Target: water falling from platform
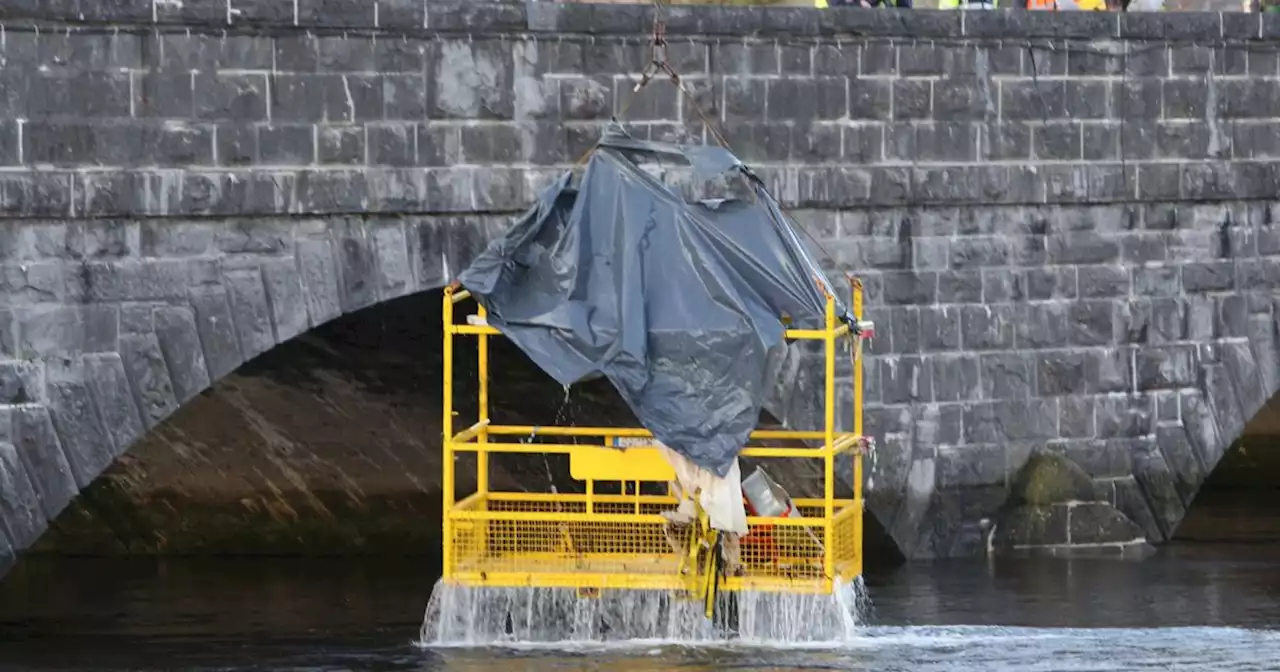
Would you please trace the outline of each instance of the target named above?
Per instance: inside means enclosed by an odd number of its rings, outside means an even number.
[[[770,592],[721,592],[717,612],[729,616],[714,623],[703,616],[701,603],[656,590],[619,590],[602,592],[599,597],[579,597],[573,589],[468,587],[437,582],[430,598],[421,631],[421,645],[470,647],[540,643],[592,643],[636,641],[682,643],[741,643],[745,644],[824,643],[837,644],[854,638],[866,601],[862,581],[840,586],[829,596]]]

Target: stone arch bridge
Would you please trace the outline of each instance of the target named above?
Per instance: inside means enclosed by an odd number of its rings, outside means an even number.
[[[691,93],[656,87],[629,109],[631,128],[655,140],[702,141],[694,103],[717,117],[735,150],[755,166],[822,248],[832,268],[863,274],[878,332],[868,370],[868,427],[880,444],[867,484],[870,510],[908,558],[1026,551],[1127,553],[1171,538],[1208,474],[1280,385],[1275,348],[1280,237],[1273,213],[1280,153],[1280,24],[1272,14],[1120,15],[831,11],[737,8],[672,8],[670,55]],[[83,489],[170,415],[251,359],[345,314],[441,286],[554,175],[574,161],[626,96],[647,55],[648,7],[591,5],[233,0],[211,3],[122,0],[109,3],[8,3],[0,12],[0,483],[0,569],[32,545]],[[775,416],[798,422],[814,410],[800,357]]]

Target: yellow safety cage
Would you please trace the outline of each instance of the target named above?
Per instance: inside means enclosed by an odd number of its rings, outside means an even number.
[[[836,299],[828,294],[824,329],[787,329],[787,340],[820,341],[825,349],[824,425],[816,430],[756,430],[741,457],[808,462],[812,472],[821,474],[821,496],[793,498],[800,517],[747,517],[750,533],[740,540],[740,569],[730,576],[715,570],[715,531],[707,529],[705,514],[681,533],[659,513],[677,507],[674,494],[642,494],[675,480],[674,471],[655,446],[642,444],[653,435],[641,428],[500,425],[490,419],[489,338],[501,333],[487,324],[483,306],[459,324],[457,305],[472,297],[465,289],[449,287],[443,296],[443,582],[468,586],[573,588],[586,595],[617,589],[672,590],[692,599],[706,599],[710,617],[712,599],[720,589],[829,594],[837,582],[850,583],[862,573],[862,403],[863,367],[860,336],[837,319]],[[567,454],[571,477],[583,485],[579,493],[498,491],[490,486],[491,457],[515,453]],[[478,419],[461,431],[454,432],[454,337],[478,338]],[[847,338],[853,338],[852,432],[836,431],[837,348]],[[851,497],[837,497],[836,456],[846,452],[852,455]],[[474,468],[474,492],[458,499],[455,470]],[[861,325],[863,303],[861,282],[851,278],[853,314]],[[559,443],[535,443],[520,440],[535,435]],[[621,438],[634,445],[616,450]]]

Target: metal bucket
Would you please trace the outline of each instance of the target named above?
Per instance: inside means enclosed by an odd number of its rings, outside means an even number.
[[[758,517],[801,517],[786,491],[771,478],[761,467],[757,466],[755,470],[746,478],[742,482],[742,490]]]

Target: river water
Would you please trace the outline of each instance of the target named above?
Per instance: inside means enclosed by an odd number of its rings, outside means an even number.
[[[841,646],[681,646],[652,642],[601,645],[519,646],[500,649],[425,649],[415,642],[436,572],[428,560],[295,560],[291,559],[171,560],[27,559],[0,583],[0,670],[232,670],[507,671],[814,670],[934,671],[1280,670],[1280,548],[1270,547],[1167,548],[1143,561],[1093,560],[954,561],[910,564],[866,577],[872,605],[857,638]]]

